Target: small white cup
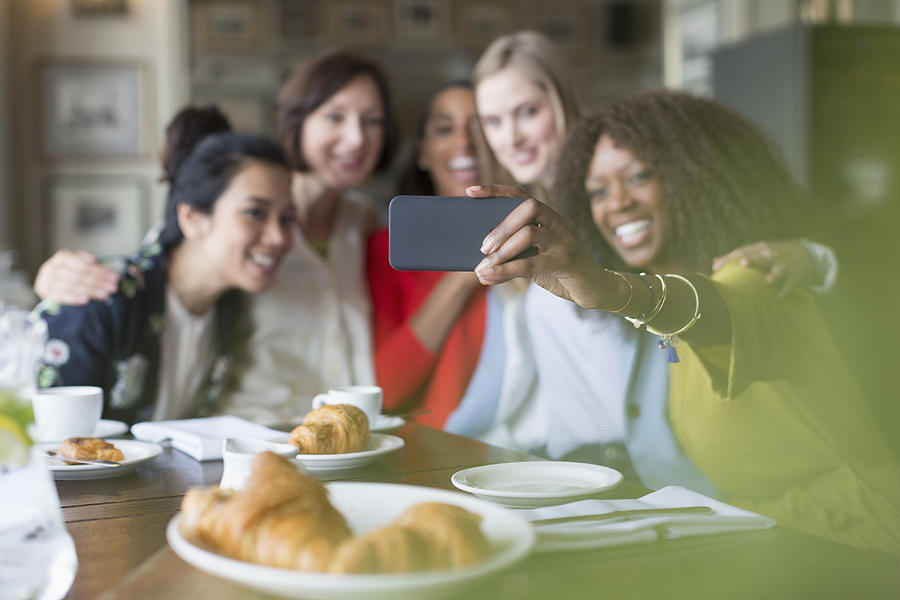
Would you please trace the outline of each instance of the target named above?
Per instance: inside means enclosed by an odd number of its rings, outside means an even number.
[[[326,404],[349,404],[357,407],[366,413],[371,427],[377,421],[380,416],[382,408],[382,391],[380,387],[367,385],[350,385],[331,388],[328,393],[318,395],[313,399],[312,406],[314,410]]]
[[[98,386],[63,386],[39,390],[32,395],[36,435],[39,440],[50,441],[58,441],[73,437],[89,437],[93,435],[101,416],[103,405],[103,390]]]
[[[239,437],[223,439],[223,474],[219,487],[237,490],[242,488],[245,481],[252,471],[252,460],[258,453],[270,451],[286,458],[294,458],[298,453],[298,449],[290,444],[273,442],[247,437]]]

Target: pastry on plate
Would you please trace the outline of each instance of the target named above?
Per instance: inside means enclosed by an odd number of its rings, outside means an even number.
[[[302,424],[293,429],[290,435],[290,443],[296,446],[300,454],[340,454],[362,451],[369,443],[369,425],[367,415],[356,406],[345,404],[326,405],[308,412]]]
[[[341,574],[350,573],[403,573],[435,569],[460,567],[480,561],[487,556],[489,544],[480,529],[481,517],[454,505],[439,503],[424,503],[411,506],[391,524],[359,537],[354,537],[345,518],[329,501],[326,488],[317,480],[303,473],[289,460],[268,451],[254,456],[251,474],[240,491],[222,490],[217,487],[189,490],[182,503],[181,531],[188,538],[202,543],[227,556],[254,563],[303,571]]]
[[[73,437],[63,441],[57,451],[58,456],[63,459],[80,460],[100,460],[118,462],[125,460],[124,454],[111,443],[99,438],[89,437]]]

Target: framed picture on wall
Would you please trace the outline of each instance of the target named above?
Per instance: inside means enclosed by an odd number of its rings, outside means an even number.
[[[314,43],[319,40],[322,28],[322,8],[320,0],[279,0],[279,8],[278,21],[282,42],[289,46],[294,46]]]
[[[406,41],[436,43],[445,43],[450,37],[450,5],[442,0],[395,0],[394,7],[394,38],[399,41]]]
[[[266,37],[266,21],[264,7],[265,3],[258,0],[195,0],[192,4],[192,20],[195,48],[198,52],[242,52],[253,51],[259,48]]]
[[[101,258],[132,253],[137,249],[150,224],[149,187],[145,179],[135,176],[99,175],[62,175],[49,177],[44,184],[43,206],[45,239],[44,244],[47,255],[60,249],[86,250]]]
[[[456,35],[465,44],[479,51],[479,52],[493,40],[501,35],[514,31],[516,27],[513,10],[507,2],[482,2],[478,0],[466,0],[453,6],[457,7],[456,28]]]
[[[112,156],[136,157],[144,154],[147,146],[145,139],[146,123],[146,69],[139,63],[109,61],[48,60],[38,63],[38,96],[40,103],[40,148],[43,155],[49,157]]]
[[[380,0],[332,0],[328,5],[327,23],[328,41],[349,46],[376,45],[382,44],[388,41],[390,26],[388,17],[389,9],[387,3]]]
[[[585,49],[584,39],[587,35],[585,29],[589,19],[583,4],[569,0],[556,0],[551,4],[545,4],[535,5],[530,12],[528,26],[544,34],[560,48],[565,51],[570,58],[581,58],[581,54]]]

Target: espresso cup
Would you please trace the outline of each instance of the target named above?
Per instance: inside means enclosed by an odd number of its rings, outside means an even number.
[[[326,404],[348,404],[353,405],[362,410],[368,418],[370,426],[379,418],[382,408],[382,391],[380,387],[367,385],[350,385],[331,388],[327,393],[317,395],[313,400],[312,406],[315,410]]]
[[[103,390],[98,386],[63,386],[39,390],[32,395],[36,435],[39,440],[50,441],[63,440],[72,437],[92,437],[100,419],[103,407]]]

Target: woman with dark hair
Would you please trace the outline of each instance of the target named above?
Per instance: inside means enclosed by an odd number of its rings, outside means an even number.
[[[376,376],[384,395],[384,405],[387,410],[406,411],[419,408],[431,411],[418,417],[416,421],[436,427],[441,427],[464,393],[479,356],[485,325],[485,291],[472,273],[453,273],[397,271],[388,262],[388,231],[384,229],[373,233],[368,242],[367,267],[373,307]],[[480,180],[475,147],[477,124],[472,86],[468,81],[453,81],[444,85],[434,93],[420,117],[416,132],[416,146],[398,189],[398,194],[457,196],[464,195],[466,187]]]
[[[780,300],[759,272],[729,264],[710,276],[711,259],[746,241],[784,237],[802,198],[770,144],[741,117],[714,102],[672,92],[656,92],[619,101],[578,127],[563,150],[553,200],[562,213],[530,198],[484,239],[485,258],[475,271],[485,285],[523,276],[584,308],[614,312],[659,338],[657,355],[668,358],[668,387],[661,410],[683,455],[727,501],[776,518],[783,525],[856,546],[900,552],[900,469],[830,336],[812,295],[799,288]],[[472,196],[520,193],[509,188],[469,189]],[[535,257],[510,260],[529,245],[539,249]],[[563,412],[571,409],[563,398],[548,411]],[[631,458],[652,461],[653,455]],[[632,376],[647,381],[641,371]]]
[[[260,422],[289,422],[309,411],[313,396],[337,385],[375,383],[372,361],[371,304],[366,282],[365,251],[367,237],[378,222],[371,201],[356,190],[373,174],[388,167],[398,137],[386,78],[376,63],[355,53],[340,51],[325,53],[300,66],[284,84],[277,98],[276,135],[292,170],[292,187],[300,233],[273,289],[255,298],[244,331],[235,383],[222,409]]]
[[[64,249],[58,251],[41,265],[34,284],[34,291],[42,300],[75,305],[85,304],[90,300],[104,300],[118,289],[119,272],[109,267],[89,252]],[[197,144],[207,135],[231,131],[231,124],[215,104],[200,107],[191,105],[180,109],[166,126],[164,143],[158,154],[162,171],[160,181],[170,184],[179,166]],[[148,241],[154,238],[158,232],[154,227],[147,235]]]
[[[206,137],[175,170],[168,197],[164,225],[157,241],[143,247],[127,261],[116,292],[105,301],[93,301],[83,306],[65,306],[44,302],[36,309],[48,324],[49,338],[39,374],[39,387],[63,385],[96,385],[104,388],[104,417],[132,422],[208,414],[215,407],[230,365],[232,323],[235,319],[240,291],[255,293],[270,287],[282,259],[291,248],[295,215],[286,160],[277,145],[265,138],[225,133]]]

